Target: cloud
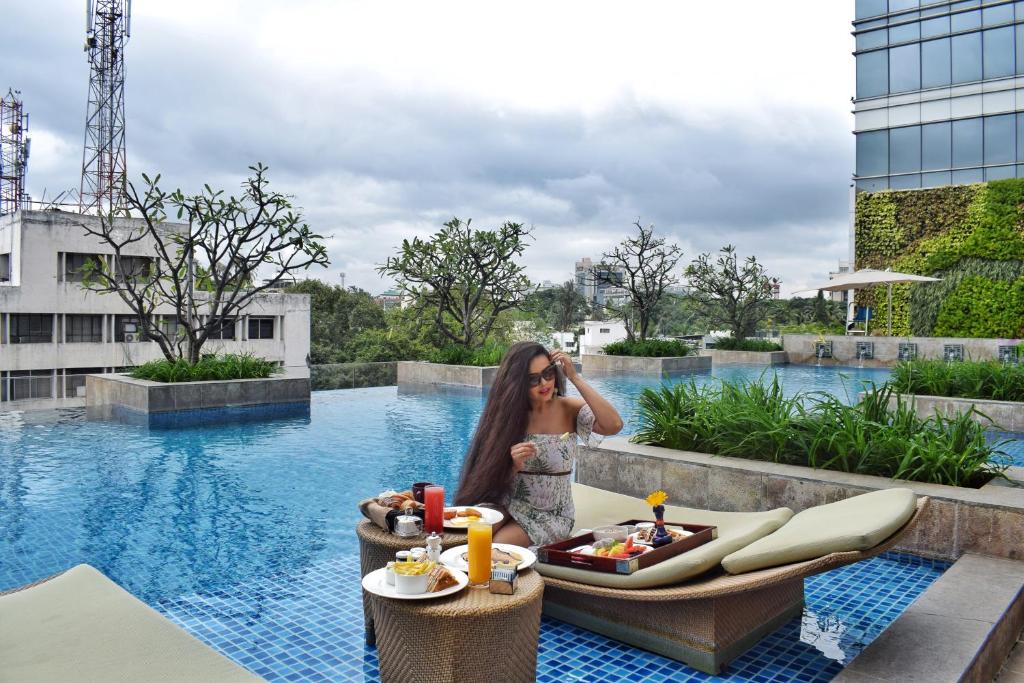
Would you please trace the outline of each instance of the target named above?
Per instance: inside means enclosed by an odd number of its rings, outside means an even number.
[[[610,3],[528,4],[496,23],[491,8],[456,1],[452,6],[313,2],[300,5],[247,2],[137,5],[132,38],[126,51],[129,171],[160,171],[167,185],[197,191],[204,182],[233,191],[255,160],[269,164],[274,186],[295,195],[314,227],[327,236],[333,267],[323,278],[345,271],[347,282],[376,292],[387,287],[373,269],[406,237],[429,234],[454,215],[486,228],[510,219],[533,225],[535,239],[524,256],[531,278],[563,281],[581,256],[598,257],[626,235],[637,218],[684,247],[687,259],[729,243],[757,256],[790,290],[821,278],[846,252],[852,146],[847,99],[852,90],[847,11],[809,0],[795,6],[796,25],[776,28],[764,3],[743,3],[745,20],[738,24],[726,9],[663,3],[629,9]],[[6,62],[20,83],[38,140],[28,179],[33,195],[77,185],[88,70],[81,47],[84,19],[71,13],[49,16],[41,7],[18,5],[0,34],[13,58]]]

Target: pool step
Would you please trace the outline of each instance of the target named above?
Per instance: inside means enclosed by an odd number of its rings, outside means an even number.
[[[998,673],[1024,627],[1024,562],[969,554],[965,554],[908,607],[906,611],[843,670],[833,681],[840,683],[867,683],[873,681],[926,681],[930,682],[991,681]]]

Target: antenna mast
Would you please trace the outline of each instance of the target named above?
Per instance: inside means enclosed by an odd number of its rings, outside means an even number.
[[[123,190],[126,178],[124,83],[124,46],[130,36],[131,0],[87,0],[87,30],[85,47],[90,65],[90,76],[80,194],[80,213],[112,211],[123,207]]]
[[[29,117],[23,110],[23,104],[20,98],[20,91],[9,90],[6,96],[0,99],[0,215],[12,214],[18,211],[26,200],[25,179],[30,148],[30,140],[23,137],[28,129]]]

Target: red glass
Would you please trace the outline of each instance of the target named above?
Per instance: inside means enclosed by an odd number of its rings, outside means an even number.
[[[424,500],[425,506],[424,529],[425,533],[443,533],[444,491],[444,487],[439,485],[433,485],[424,488]]]

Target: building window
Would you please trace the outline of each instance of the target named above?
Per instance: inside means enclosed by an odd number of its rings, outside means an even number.
[[[151,273],[152,267],[154,262],[152,258],[139,256],[121,256],[117,261],[115,278],[120,282],[133,281],[149,277]]]
[[[928,41],[921,44],[922,89],[949,85],[951,77],[950,38],[944,38],[938,40]]]
[[[248,319],[248,337],[250,340],[255,339],[274,339],[274,319],[270,317],[262,317],[258,318],[252,317]]]
[[[103,315],[76,315],[67,315],[65,320],[66,328],[66,341],[69,343],[92,342],[103,342]]]
[[[984,26],[992,26],[1005,23],[1013,22],[1014,18],[1013,4],[1005,4],[997,6],[984,8],[982,11],[982,22]]]
[[[8,373],[9,389],[6,400],[19,400],[53,398],[53,370],[24,370],[22,371],[12,371]]]
[[[965,31],[981,27],[981,13],[979,9],[974,11],[964,12],[951,15],[951,28],[952,32],[956,32]]]
[[[83,282],[85,271],[90,267],[97,267],[101,258],[99,255],[82,253],[64,253],[64,265],[63,280],[67,282]]]
[[[228,318],[212,324],[210,329],[210,333],[208,339],[235,340],[235,318]]]
[[[983,160],[983,124],[981,118],[952,121],[952,155],[953,167],[957,168],[981,165]]]
[[[79,397],[80,398],[85,397],[86,376],[90,374],[99,374],[103,373],[103,368],[69,368],[64,371],[64,397],[71,398]]]
[[[888,53],[885,49],[861,54],[856,56],[856,89],[858,98],[865,98],[884,95],[888,92]]]
[[[982,80],[982,44],[980,32],[951,37],[952,67],[952,83],[961,83]]]
[[[610,328],[600,328],[599,331],[600,334],[608,334],[612,331],[611,330]]]
[[[890,49],[889,58],[889,70],[890,92],[896,93],[920,89],[920,47],[917,43]]]
[[[11,276],[10,257],[10,253],[0,254],[0,282],[9,282]]]
[[[889,29],[889,44],[895,44],[920,39],[920,25],[917,21],[893,27]]]
[[[184,328],[179,325],[177,315],[165,315],[161,316],[160,325],[161,332],[170,340],[176,339],[179,335],[184,336],[185,332]]]
[[[869,176],[884,175],[888,173],[888,131],[883,130],[857,134],[856,139],[856,172],[858,176]]]
[[[1014,27],[1008,26],[1003,28],[993,29],[982,32],[983,40],[984,76],[987,79],[1014,76],[1015,65],[1014,38]]]
[[[1017,115],[1017,162],[1024,162],[1024,113],[1018,113]]]
[[[10,314],[10,343],[15,344],[38,343],[53,343],[53,316],[48,314]]]
[[[130,315],[117,315],[115,318],[115,329],[114,338],[115,342],[130,343],[140,342],[149,340],[146,334],[144,328],[139,322],[137,317]]]
[[[855,7],[855,18],[859,19],[887,14],[887,0],[856,0]]]
[[[1024,74],[1024,24],[1018,24],[1016,27],[1016,74]]]
[[[921,23],[921,34],[922,38],[928,38],[938,36],[946,35],[950,33],[950,18],[947,16],[924,20]]]
[[[922,169],[926,170],[951,168],[951,126],[950,122],[922,125]]]
[[[891,130],[889,135],[890,157],[889,173],[906,173],[919,171],[921,162],[921,142],[919,125]]]
[[[984,117],[984,164],[989,165],[994,164],[1013,163],[1015,159],[1015,114]]]

